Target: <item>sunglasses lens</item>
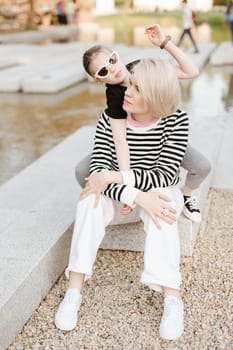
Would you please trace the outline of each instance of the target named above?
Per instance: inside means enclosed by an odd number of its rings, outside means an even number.
[[[103,78],[107,77],[109,72],[108,67],[109,65],[113,65],[117,63],[119,59],[119,57],[117,53],[115,52],[113,52],[110,57],[108,61],[108,63],[106,63],[106,65],[101,68],[95,75],[95,77]]]
[[[109,63],[112,64],[116,64],[118,61],[118,55],[114,52],[111,56],[109,60]]]
[[[104,77],[108,75],[108,71],[107,67],[102,67],[104,68],[101,68],[97,75],[101,77]]]

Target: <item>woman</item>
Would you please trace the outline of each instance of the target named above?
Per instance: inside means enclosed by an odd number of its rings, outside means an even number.
[[[56,313],[55,322],[57,327],[64,330],[70,330],[74,328],[77,322],[77,313],[81,303],[81,290],[85,279],[91,276],[98,248],[104,236],[106,227],[115,217],[117,200],[134,209],[129,215],[138,215],[144,222],[144,227],[146,234],[144,257],[144,269],[140,281],[156,291],[163,292],[164,296],[164,311],[160,326],[160,336],[165,339],[176,339],[183,333],[183,304],[179,292],[181,280],[179,268],[180,255],[177,219],[182,209],[183,201],[181,192],[177,187],[179,180],[179,168],[186,149],[188,138],[188,119],[186,113],[178,109],[180,93],[179,84],[174,68],[167,62],[153,59],[143,59],[133,67],[130,85],[126,91],[123,106],[128,113],[127,140],[130,152],[130,170],[124,171],[118,170],[116,153],[110,124],[108,116],[103,113],[97,125],[94,147],[90,167],[90,176],[80,198],[78,205],[68,267],[65,274],[69,279],[68,290]]]

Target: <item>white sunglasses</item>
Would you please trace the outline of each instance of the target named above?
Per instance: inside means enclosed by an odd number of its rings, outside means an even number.
[[[106,64],[101,67],[100,68],[95,74],[94,77],[97,78],[103,79],[107,77],[109,73],[109,71],[108,67],[111,65],[115,65],[119,60],[119,56],[117,52],[113,51],[108,59]]]

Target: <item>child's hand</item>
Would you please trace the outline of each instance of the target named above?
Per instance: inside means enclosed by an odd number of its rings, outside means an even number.
[[[124,204],[120,210],[120,214],[123,215],[127,215],[131,213],[133,209],[129,206],[125,204]]]
[[[166,38],[164,33],[162,31],[159,25],[158,24],[154,24],[147,26],[145,31],[146,32],[144,33],[148,35],[148,39],[152,42],[150,43],[154,44],[154,45],[159,47],[161,44],[165,39]]]

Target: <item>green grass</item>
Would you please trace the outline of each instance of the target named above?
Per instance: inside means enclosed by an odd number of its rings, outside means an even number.
[[[94,21],[102,25],[110,26],[108,25],[112,24],[113,27],[118,26],[119,26],[123,24],[129,26],[144,25],[142,26],[147,25],[153,23],[158,23],[161,25],[166,26],[166,24],[172,25],[173,24],[181,24],[181,19],[179,15],[179,14],[174,13],[170,13],[169,15],[160,14],[148,13],[149,14],[142,13],[138,13],[140,14],[120,15],[102,16],[96,17],[95,16]]]
[[[94,17],[93,21],[99,24],[103,27],[113,27],[115,32],[115,42],[119,43],[120,42],[130,45],[134,42],[133,36],[134,34],[134,28],[138,26],[146,27],[148,25],[152,23],[159,23],[164,30],[169,30],[169,27],[176,26],[182,28],[182,16],[180,11],[173,11],[175,12],[153,13],[138,13],[126,15],[121,14],[108,16],[104,16]],[[229,29],[224,22],[224,14],[221,12],[211,11],[206,13],[198,12],[198,25],[206,23],[210,26],[211,32],[211,41],[218,43],[223,41],[230,40]]]
[[[94,20],[96,22],[103,25],[108,25],[112,24],[114,26],[118,26],[123,24],[123,23],[128,25],[126,26],[145,25],[152,23],[158,23],[162,26],[181,25],[182,23],[182,17],[180,12],[176,11],[175,12],[153,13],[140,13],[125,15],[119,15],[103,16],[95,17]],[[224,25],[224,15],[222,12],[210,11],[206,13],[202,12],[198,12],[198,24],[207,23],[214,26]]]
[[[223,26],[224,24],[224,13],[220,12],[217,12],[213,11],[208,13],[204,13],[202,12],[198,13],[198,21],[201,25],[203,23],[207,23],[212,26]]]

